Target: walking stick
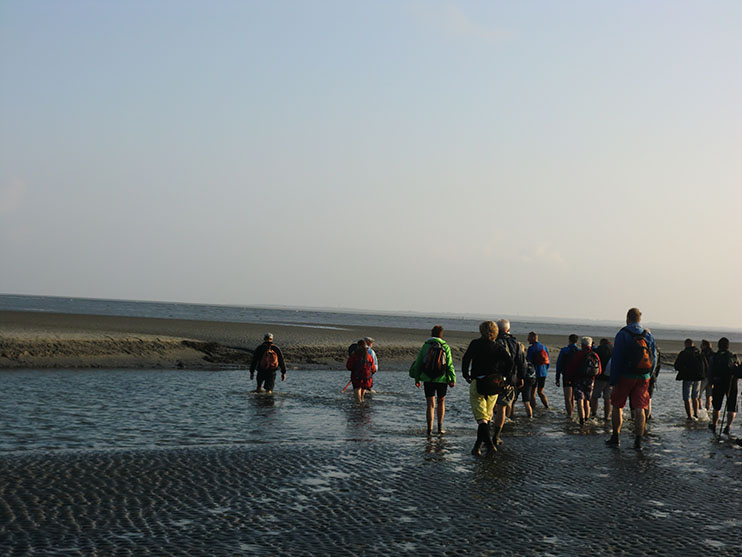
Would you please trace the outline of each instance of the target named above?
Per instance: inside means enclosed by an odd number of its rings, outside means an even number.
[[[733,373],[730,377],[728,390],[727,391],[726,397],[723,408],[726,407],[723,412],[719,428],[719,432],[716,440],[720,440],[722,434],[724,421],[728,412],[727,412],[729,405],[729,399],[731,392],[733,383],[736,379]]]
[[[343,388],[342,392],[345,392],[350,385],[352,381],[352,380],[353,379],[349,380],[345,387]]]

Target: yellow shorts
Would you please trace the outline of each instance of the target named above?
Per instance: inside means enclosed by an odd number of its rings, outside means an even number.
[[[478,394],[476,385],[477,379],[473,379],[469,388],[469,400],[474,417],[477,422],[484,421],[490,421],[499,395],[486,396]]]

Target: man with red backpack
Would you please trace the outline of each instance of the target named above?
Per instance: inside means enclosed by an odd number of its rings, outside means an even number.
[[[573,387],[575,401],[577,405],[580,424],[584,425],[590,414],[590,408],[589,404],[592,394],[596,377],[600,376],[602,372],[601,362],[597,353],[592,350],[593,338],[585,336],[581,340],[581,347],[573,356],[569,362],[565,376],[565,380],[569,380]]]
[[[431,329],[431,337],[427,339],[419,351],[416,359],[410,367],[409,374],[415,381],[415,387],[420,388],[423,384],[427,405],[426,415],[427,429],[427,435],[431,435],[433,428],[433,418],[436,411],[436,396],[438,400],[437,413],[438,434],[444,434],[442,427],[445,410],[445,397],[449,386],[453,389],[456,380],[455,369],[450,348],[442,338],[443,326],[437,325]]]
[[[620,434],[623,418],[623,409],[630,396],[635,429],[635,439],[634,448],[640,451],[642,447],[642,438],[646,421],[645,411],[649,406],[649,382],[657,361],[657,351],[655,341],[649,330],[640,325],[642,312],[636,308],[631,308],[627,313],[626,326],[619,331],[614,340],[614,349],[612,354],[610,383],[613,388],[611,394],[613,435],[606,443],[609,446],[618,447],[620,443]]]
[[[255,349],[251,363],[250,372],[250,379],[253,379],[257,367],[257,388],[253,391],[258,393],[263,392],[263,386],[266,393],[271,393],[274,387],[276,376],[276,371],[280,366],[281,372],[281,380],[286,381],[286,369],[282,353],[278,346],[273,344],[273,333],[266,333],[264,336],[264,342]]]

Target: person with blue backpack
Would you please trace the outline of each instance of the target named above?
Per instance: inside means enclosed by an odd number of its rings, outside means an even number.
[[[636,308],[630,308],[627,313],[626,321],[627,325],[619,331],[614,340],[614,349],[612,353],[610,383],[613,388],[611,394],[613,434],[606,444],[617,448],[620,444],[620,434],[623,418],[623,408],[630,397],[634,420],[635,436],[634,448],[641,451],[646,417],[645,410],[649,409],[649,383],[657,361],[657,350],[655,341],[650,331],[640,324],[642,312]]]
[[[415,386],[419,389],[423,385],[427,404],[426,413],[427,435],[431,435],[433,430],[433,419],[436,412],[436,397],[438,402],[437,407],[437,416],[438,434],[444,434],[443,423],[445,412],[445,399],[448,387],[455,388],[456,376],[450,346],[442,339],[443,327],[439,324],[432,328],[430,337],[425,342],[419,351],[416,359],[410,367],[409,374],[415,381]]]

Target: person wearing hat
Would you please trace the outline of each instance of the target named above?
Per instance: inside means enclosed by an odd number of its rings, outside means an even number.
[[[264,336],[264,342],[255,349],[254,351],[250,369],[250,380],[254,379],[255,371],[257,367],[257,388],[252,392],[263,393],[263,387],[266,393],[272,393],[275,382],[277,369],[280,367],[281,371],[281,380],[286,381],[286,369],[284,359],[280,348],[273,343],[273,333],[266,333]]]
[[[378,360],[375,352],[372,347],[375,341],[372,337],[365,336],[363,340],[366,344],[367,350],[372,357],[374,362],[374,366],[377,372],[378,370]]]

